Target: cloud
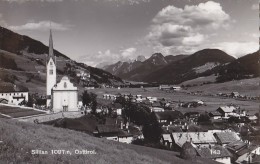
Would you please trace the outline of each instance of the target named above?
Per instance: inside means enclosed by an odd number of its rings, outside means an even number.
[[[224,12],[220,4],[212,1],[209,1],[205,3],[200,3],[199,5],[191,6],[185,5],[184,9],[175,7],[176,6],[168,6],[163,9],[157,14],[153,20],[153,22],[158,24],[167,23],[172,23],[177,24],[186,25],[198,28],[202,28],[209,27],[213,28],[226,27],[229,22],[230,18],[228,14]]]
[[[253,4],[251,8],[253,10],[259,10],[259,4]]]
[[[1,13],[0,14],[0,26],[5,27],[7,26],[7,24],[3,17]]]
[[[136,53],[137,49],[132,47],[133,48],[129,48],[121,51],[122,52],[121,55],[122,59],[126,60],[130,59],[134,59],[132,58],[136,56]]]
[[[238,58],[247,54],[255,52],[258,50],[259,50],[259,44],[256,42],[223,42],[219,43],[212,45],[212,48],[216,48],[224,51],[228,54],[233,56],[237,58]]]
[[[86,55],[82,56],[77,60],[80,61],[81,61],[87,64],[88,65],[95,66],[101,63],[104,63],[111,64],[115,63],[119,61],[128,61],[137,58],[137,49],[132,47],[131,47],[129,48],[128,48],[121,50],[117,53],[110,50],[109,49],[105,51],[100,51],[95,54],[90,55]]]
[[[25,31],[23,30],[32,31],[45,31],[50,29],[50,28],[54,30],[60,31],[64,31],[68,30],[73,26],[69,25],[65,25],[54,22],[46,21],[42,21],[38,22],[33,22],[27,23],[23,25],[17,26],[10,26],[8,27],[12,30],[19,31]]]
[[[165,53],[166,55],[179,54],[188,54],[201,49],[202,45],[206,43],[206,41],[210,39],[212,33],[218,30],[227,29],[230,25],[232,21],[230,17],[222,8],[220,4],[212,1],[207,2],[189,6],[187,5],[183,8],[178,8],[171,5],[164,8],[156,14],[156,15],[152,20],[152,25],[150,26],[148,35],[146,36],[146,40],[150,46],[154,48],[154,51],[159,51]]]

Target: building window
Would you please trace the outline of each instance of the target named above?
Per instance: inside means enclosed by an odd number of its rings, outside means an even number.
[[[52,60],[50,63],[51,67],[53,64]]]
[[[67,84],[68,83],[64,82],[64,88],[67,88]]]
[[[53,70],[50,70],[49,73],[51,75],[53,75]]]

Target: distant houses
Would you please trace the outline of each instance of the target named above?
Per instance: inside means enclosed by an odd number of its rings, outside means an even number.
[[[180,91],[181,89],[181,87],[179,86],[165,85],[160,85],[159,88],[160,90],[167,91]]]

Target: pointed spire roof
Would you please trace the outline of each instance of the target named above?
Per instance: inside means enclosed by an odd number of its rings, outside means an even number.
[[[52,58],[55,63],[54,55],[53,44],[52,34],[52,30],[50,29],[49,43],[49,59]]]

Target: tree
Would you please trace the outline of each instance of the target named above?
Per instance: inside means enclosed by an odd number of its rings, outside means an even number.
[[[162,129],[158,122],[154,113],[151,113],[150,116],[149,122],[144,125],[143,128],[143,133],[145,140],[147,140],[151,142],[156,143],[160,142],[160,138],[162,134]]]
[[[82,95],[82,100],[83,106],[87,106],[91,108],[93,114],[97,113],[96,112],[97,106],[97,99],[96,101],[97,95],[93,93],[89,93],[86,91],[84,91]]]
[[[198,122],[201,123],[209,123],[210,121],[210,117],[206,112],[205,114],[201,114],[198,118]]]

